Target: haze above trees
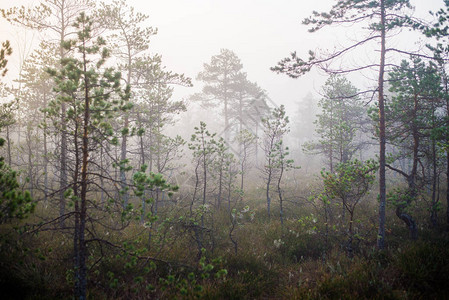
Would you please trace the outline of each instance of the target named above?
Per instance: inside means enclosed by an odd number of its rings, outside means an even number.
[[[367,1],[338,0],[324,13],[314,11],[302,22],[319,41],[320,32],[342,26],[348,31],[357,32],[357,40],[349,39],[337,29],[340,44],[307,52],[303,49],[285,49],[286,58],[273,62],[270,70],[299,80],[317,68],[326,79],[318,92],[312,87],[297,86],[309,93],[304,99],[297,99],[296,110],[290,110],[255,81],[237,52],[224,47],[203,61],[203,68],[191,79],[182,68],[171,70],[164,63],[164,53],[153,52],[152,41],[163,34],[148,24],[148,16],[123,0],[105,3],[86,0],[40,0],[30,6],[0,10],[8,24],[26,32],[39,32],[40,39],[15,67],[20,70],[12,82],[5,78],[16,50],[11,42],[4,39],[0,53],[1,93],[0,128],[0,292],[7,298],[112,298],[116,299],[175,298],[253,299],[258,298],[399,298],[442,297],[449,292],[446,282],[449,271],[449,96],[447,76],[449,3],[443,2],[440,9],[418,19],[410,0]],[[180,97],[176,90],[192,88],[187,97]],[[404,35],[422,43],[402,44]],[[352,79],[366,76],[367,85]],[[361,52],[370,53],[368,58],[359,56]]]

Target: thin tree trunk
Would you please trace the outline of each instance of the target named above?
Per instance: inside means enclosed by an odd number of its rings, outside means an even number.
[[[193,206],[196,199],[197,192],[199,187],[199,176],[198,171],[200,164],[201,161],[199,159],[195,168],[195,187],[193,193],[192,200],[190,204],[190,217],[192,217],[193,213]]]
[[[159,188],[156,188],[155,192],[154,207],[154,215],[157,215],[158,214],[159,198],[160,192]]]
[[[126,207],[128,203],[128,193],[126,189],[127,187],[125,169],[125,163],[127,156],[127,134],[123,134],[122,137],[121,150],[120,161],[121,159],[120,166],[120,180],[122,193],[123,208],[127,208]],[[129,122],[129,117],[127,113],[125,111],[124,122],[124,128],[128,130]]]
[[[128,133],[122,134],[121,153],[121,159],[120,176],[121,188],[123,192],[123,208],[127,208],[129,198],[129,194],[127,190],[126,174],[124,169],[125,165],[124,163],[127,158],[127,149]],[[130,48],[128,44],[128,66],[127,83],[131,85],[131,68],[132,58],[130,52]],[[124,112],[124,129],[129,131],[129,116],[128,112]]]
[[[204,179],[203,186],[203,194],[202,199],[203,211],[201,214],[201,223],[200,238],[200,242],[202,245],[204,238],[203,239],[204,222],[204,207],[206,204],[207,183],[207,162],[206,151],[204,134],[203,133],[202,139],[203,159],[203,181]]]
[[[449,150],[447,150],[446,153],[446,205],[446,225],[448,232],[449,230]],[[445,84],[446,104],[446,117],[447,119],[446,126],[449,127],[449,96],[448,79],[446,75],[445,77]]]
[[[26,139],[28,151],[28,171],[29,187],[31,198],[34,198],[34,185],[33,170],[32,166],[33,166],[32,154],[32,150],[31,146],[32,140],[31,128],[30,124],[28,124],[27,129],[27,134]]]
[[[67,144],[66,125],[66,121],[65,117],[66,113],[66,105],[63,101],[61,104],[61,136],[60,155],[59,168],[60,166],[59,187],[59,213],[61,217],[65,212],[65,199],[64,195],[67,184]],[[63,49],[62,44],[65,38],[65,15],[63,9],[65,0],[61,0],[61,7],[60,13],[61,23],[60,42],[59,51],[59,57],[61,61],[65,56],[64,47]],[[60,226],[64,228],[64,220],[65,219],[61,218]]]
[[[347,249],[347,255],[349,258],[353,258],[354,254],[353,253],[353,219],[354,211],[351,211],[350,214],[350,219],[348,233],[349,237]]]
[[[228,95],[228,87],[226,82],[228,82],[228,74],[225,70],[224,79],[225,83],[224,90],[224,97],[223,101],[224,105],[224,118],[225,124],[224,129],[225,139],[226,143],[230,143],[230,139],[229,132],[230,128],[229,127],[229,121],[228,100],[229,102]]]
[[[280,172],[277,183],[277,188],[280,204],[280,216],[281,226],[282,230],[284,226],[284,217],[283,204],[283,200],[281,186],[281,182],[283,174],[284,168],[282,164],[281,165]]]
[[[145,153],[144,146],[143,131],[139,138],[140,148],[140,158],[141,166],[144,166],[145,164]],[[141,223],[145,223],[144,222],[146,211],[146,190],[144,190],[144,192],[142,202],[142,206]],[[142,126],[142,122],[139,112],[137,115],[139,126]]]
[[[334,136],[333,129],[334,125],[333,116],[333,99],[331,100],[330,121],[330,131],[331,141],[329,145],[329,158],[330,168],[330,172],[333,173],[333,154],[334,156],[333,151],[334,146],[333,143]]]
[[[241,162],[241,174],[240,191],[240,201],[243,201],[244,189],[244,169],[246,158],[246,145],[244,145],[243,152],[243,156]]]
[[[63,101],[61,104],[61,132],[60,165],[59,196],[59,212],[60,216],[65,215],[65,191],[67,187],[67,147],[68,145],[67,140],[66,105]],[[65,52],[62,44],[65,38],[65,15],[63,9],[65,1],[63,0],[61,2],[61,13],[60,17],[62,26],[60,34],[60,44],[59,53],[61,61],[65,58]],[[60,225],[62,229],[65,225],[64,222],[64,218],[61,218]]]
[[[231,241],[232,242],[234,247],[234,252],[236,256],[238,252],[238,245],[237,241],[233,238],[233,235],[232,235],[235,228],[236,224],[237,221],[235,220],[236,216],[234,217],[232,216],[232,212],[230,212],[231,218],[231,227],[229,233],[229,237]]]
[[[404,212],[403,208],[405,208],[402,206],[398,206],[396,209],[396,215],[405,223],[409,230],[410,236],[410,237],[412,240],[416,240],[418,237],[417,227],[415,222],[411,216]]]
[[[104,204],[104,188],[105,190],[104,183],[104,174],[103,176],[104,171],[103,154],[104,148],[103,150],[103,145],[100,144],[99,147],[100,145],[100,190],[101,188],[100,195],[100,203],[103,208]]]
[[[448,232],[449,230],[449,151],[447,151],[446,154],[446,166],[447,170],[446,177],[446,200],[447,204],[446,217],[446,222]]]
[[[86,67],[87,63],[85,53],[83,54],[84,76],[84,114],[83,127],[82,150],[81,186],[80,203],[79,241],[79,269],[80,275],[79,290],[79,300],[85,300],[87,292],[87,265],[86,267],[87,252],[85,236],[85,229],[87,218],[87,192],[88,180],[87,176],[88,172],[89,140],[88,136],[89,134],[90,112],[89,83],[87,76],[87,71]]]
[[[259,144],[257,141],[255,144],[255,152],[256,166],[260,165],[259,164],[258,160]],[[260,123],[256,122],[255,135],[256,139],[259,138],[258,133],[259,128],[259,124]]]
[[[47,205],[48,197],[48,192],[49,188],[48,183],[48,157],[47,140],[47,136],[46,129],[45,127],[43,131],[43,135],[44,159],[44,201],[45,205]],[[45,94],[44,96],[44,106],[46,109],[47,105],[47,99]],[[47,119],[46,112],[44,112],[44,121],[45,123]]]
[[[79,201],[74,201],[75,222],[74,227],[74,266],[75,278],[74,293],[75,299],[80,298],[80,284],[81,280],[80,275],[80,250],[79,246],[80,230],[80,206]],[[80,159],[80,155],[78,139],[79,130],[78,126],[81,124],[75,123],[74,139],[75,155],[75,164],[73,181],[73,185],[74,197],[79,198],[79,181]],[[76,105],[74,109],[76,112]]]
[[[221,207],[222,194],[223,180],[223,155],[220,159],[220,167],[219,176],[218,191],[217,204],[217,208],[220,209]],[[224,155],[224,153],[221,154]]]
[[[329,213],[329,205],[327,204],[327,200],[326,200],[324,201],[323,201],[325,217],[325,252],[327,256],[327,254],[329,250],[329,220],[330,222]]]
[[[398,205],[396,209],[396,215],[405,223],[409,230],[411,239],[416,240],[418,235],[417,228],[416,224],[414,220],[409,214],[404,211],[409,206],[411,202],[415,200],[417,196],[417,190],[416,183],[418,166],[419,156],[419,133],[417,125],[415,122],[412,126],[413,144],[413,157],[412,168],[411,173],[407,180],[408,180],[409,197],[407,197],[406,201]],[[414,107],[412,121],[413,122],[417,119],[418,103],[418,99],[415,94],[414,101]]]
[[[150,146],[149,157],[149,172],[152,172],[153,170],[153,151],[154,147],[152,147],[154,142],[153,139],[153,134],[154,134],[152,130],[150,130],[149,135],[149,142]]]
[[[269,172],[267,181],[266,186],[266,192],[267,206],[267,210],[268,218],[270,221],[271,215],[270,208],[271,204],[270,191],[271,178],[272,174],[271,173],[271,169]]]
[[[432,181],[432,199],[431,214],[430,219],[432,227],[436,228],[437,224],[437,209],[436,211],[437,201],[436,197],[437,191],[437,182],[438,178],[437,173],[437,158],[436,145],[436,141],[432,139],[432,166],[433,170]]]
[[[8,160],[8,164],[10,167],[12,163],[11,150],[11,145],[10,130],[10,125],[7,125],[6,127],[6,131],[7,149]]]
[[[60,216],[65,215],[65,198],[64,194],[67,187],[67,143],[66,122],[65,118],[66,110],[65,103],[61,103],[61,124],[62,128],[61,137],[61,145],[60,168],[60,188],[59,195],[60,199],[59,208],[59,212]],[[64,228],[64,218],[61,218],[60,226]]]
[[[385,4],[385,0],[380,0],[381,16],[380,24],[381,26],[381,47],[380,51],[381,55],[380,62],[378,83],[379,117],[379,137],[380,141],[379,162],[379,194],[380,198],[379,209],[379,226],[377,244],[378,249],[384,249],[385,245],[385,218],[386,196],[386,144],[385,119],[384,96],[384,81],[386,40],[386,36]]]
[[[231,168],[229,167],[228,171],[229,173],[229,177],[227,193],[228,211],[231,212],[232,212],[231,205],[231,200],[232,182],[232,177]]]

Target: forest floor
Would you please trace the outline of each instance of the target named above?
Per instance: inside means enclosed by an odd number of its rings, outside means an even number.
[[[237,225],[233,230],[229,220],[229,213],[224,210],[214,215],[213,230],[204,240],[205,249],[199,251],[192,231],[171,219],[167,226],[152,237],[153,244],[148,248],[148,229],[138,223],[109,235],[107,243],[94,242],[90,246],[88,262],[88,299],[342,299],[447,299],[449,292],[449,234],[444,226],[437,228],[420,227],[418,241],[410,241],[404,225],[395,219],[395,215],[390,211],[387,233],[387,248],[382,251],[377,251],[375,224],[367,209],[362,210],[359,221],[360,234],[356,238],[353,249],[354,257],[349,258],[346,249],[346,237],[337,226],[327,227],[319,217],[309,212],[300,217],[286,219],[283,226],[274,216],[271,220],[263,216],[265,212],[261,205],[250,214],[244,208]],[[75,276],[73,265],[73,238],[70,230],[47,230],[33,232],[20,226],[21,230],[15,230],[8,224],[1,228],[0,267],[0,299],[72,299]],[[39,220],[37,215],[24,222],[29,224]]]

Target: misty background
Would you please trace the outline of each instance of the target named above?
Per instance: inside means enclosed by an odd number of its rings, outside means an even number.
[[[315,97],[319,97],[320,89],[327,77],[325,73],[314,70],[306,76],[296,79],[276,74],[269,70],[282,58],[288,56],[290,52],[296,51],[300,57],[307,57],[308,50],[325,49],[331,50],[340,45],[344,45],[357,38],[357,31],[352,28],[342,26],[338,27],[326,28],[316,33],[308,33],[308,26],[301,24],[302,20],[307,17],[314,11],[325,11],[335,2],[331,0],[307,1],[281,0],[277,1],[265,0],[258,1],[250,0],[181,0],[149,1],[127,0],[127,4],[136,8],[136,11],[149,15],[149,19],[142,25],[158,28],[158,34],[153,36],[150,46],[150,52],[160,54],[167,69],[182,73],[193,79],[194,88],[175,87],[174,99],[186,98],[190,95],[201,90],[201,84],[194,79],[212,56],[218,54],[222,48],[233,50],[241,60],[245,71],[248,75],[249,80],[257,82],[267,92],[274,104],[285,105],[290,116],[298,109],[297,103],[302,101],[309,92]],[[41,36],[38,32],[27,32],[22,28],[16,28],[1,18],[0,25],[0,36],[2,40],[10,40],[14,50],[8,66],[9,72],[5,81],[15,79],[20,69],[20,62],[29,55],[38,44]],[[414,16],[429,19],[429,11],[438,9],[443,4],[442,0],[416,0],[411,2],[415,7]],[[372,74],[367,74],[366,77],[357,74],[347,76],[359,90],[372,85]],[[18,0],[12,1],[0,0],[2,8],[22,5],[31,7],[39,2],[34,0]],[[410,34],[411,39],[402,37],[396,43],[407,44],[409,48],[421,49],[423,45],[417,39],[417,35]],[[378,53],[364,50],[358,57],[351,57],[356,60],[378,59]]]

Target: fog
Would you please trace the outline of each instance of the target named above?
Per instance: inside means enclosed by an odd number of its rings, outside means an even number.
[[[46,30],[32,30],[42,22],[40,11],[30,17],[27,29],[18,18],[9,21],[0,17],[0,43],[10,41],[13,53],[6,56],[8,72],[0,80],[0,293],[12,299],[56,298],[129,299],[201,298],[214,299],[388,299],[441,298],[448,294],[449,258],[449,84],[447,59],[436,59],[428,44],[447,43],[447,31],[438,29],[449,21],[449,2],[441,0],[409,0],[414,9],[403,7],[407,0],[389,1],[387,19],[380,26],[384,1],[322,0],[109,0],[94,2],[98,9],[79,14],[89,0],[46,0],[53,11],[78,22],[67,27],[55,14],[47,18]],[[357,7],[336,8],[343,16],[332,15],[333,24],[311,33],[303,21],[317,12],[328,12],[337,2]],[[0,0],[0,9],[16,7],[34,8],[44,0]],[[136,16],[123,11],[131,8],[147,17],[144,22],[128,21]],[[447,18],[436,19],[428,12],[447,7]],[[386,61],[381,61],[381,40],[386,30]],[[61,43],[58,29],[74,40]],[[362,1],[364,16],[345,14],[357,11]],[[70,9],[60,9],[59,3],[71,3]],[[300,60],[288,61],[295,51]],[[0,59],[0,74],[6,61]]]
[[[158,33],[152,37],[149,48],[151,54],[159,54],[166,69],[183,74],[192,79],[193,87],[174,86],[173,100],[185,100],[188,108],[187,112],[180,114],[174,128],[169,127],[165,129],[170,135],[181,133],[185,139],[193,133],[193,127],[201,120],[206,121],[219,134],[223,134],[223,123],[215,117],[221,114],[219,110],[211,114],[202,111],[195,102],[189,100],[190,96],[202,90],[203,83],[195,79],[205,63],[209,63],[212,56],[219,54],[221,49],[228,49],[234,52],[242,62],[243,70],[250,81],[255,82],[267,93],[270,107],[285,105],[287,114],[291,120],[292,134],[296,137],[288,141],[296,151],[301,152],[301,141],[313,138],[314,135],[299,128],[298,112],[308,105],[305,99],[314,99],[315,104],[322,96],[322,87],[328,77],[325,71],[314,68],[307,74],[296,79],[269,70],[282,59],[289,56],[291,52],[296,51],[299,57],[307,58],[309,50],[319,53],[331,53],[350,45],[364,34],[363,29],[367,24],[331,26],[314,33],[308,32],[309,27],[302,24],[303,20],[311,15],[313,11],[327,11],[335,1],[330,0],[310,1],[295,1],[291,0],[271,1],[230,0],[226,1],[186,0],[149,1],[127,0],[126,3],[149,17],[142,25],[157,28]],[[14,50],[8,66],[9,71],[3,82],[16,86],[22,64],[38,45],[39,41],[49,37],[39,32],[13,26],[1,18],[0,40],[10,40]],[[334,60],[329,68],[339,70],[355,68],[368,64],[377,64],[379,57],[376,44],[352,51],[340,59]],[[423,51],[426,42],[413,32],[401,32],[397,31],[389,41],[389,47],[396,47],[412,52]],[[377,83],[377,68],[345,74],[348,78],[359,90],[374,89]],[[436,11],[442,4],[441,0],[416,0],[411,2],[415,8],[413,17],[433,21],[428,11]],[[2,0],[2,9],[23,4],[27,8],[37,4],[39,0],[18,0],[13,2]],[[372,92],[364,95],[364,103],[371,104],[375,96]],[[396,61],[408,56],[392,53]],[[312,122],[315,116],[311,116],[308,122]],[[313,114],[319,113],[316,109]]]
[[[302,25],[302,20],[310,16],[313,11],[327,11],[334,1],[330,0],[310,1],[281,0],[277,1],[265,0],[260,1],[246,0],[170,0],[150,1],[127,0],[126,3],[136,8],[136,10],[149,16],[146,25],[158,28],[158,34],[153,37],[150,47],[150,52],[161,54],[168,69],[184,74],[194,79],[202,69],[203,63],[207,62],[223,48],[229,49],[235,52],[241,60],[250,80],[256,82],[267,91],[274,105],[285,104],[290,115],[296,110],[296,103],[305,97],[309,92],[318,97],[326,77],[325,73],[314,70],[309,74],[298,79],[292,79],[269,70],[281,59],[288,56],[290,52],[297,51],[300,57],[307,57],[308,50],[325,49],[330,51],[339,45],[346,45],[358,36],[355,28],[331,28],[309,34],[307,25]],[[21,57],[27,57],[40,38],[40,34],[36,32],[25,32],[20,28],[14,27],[1,18],[0,40],[10,39],[15,49],[9,68],[11,72],[7,75],[10,81],[19,73]],[[443,0],[414,0],[415,17],[429,19],[428,10],[436,11],[442,4]],[[193,93],[201,90],[201,84],[194,81],[194,88],[175,88],[175,98],[187,98]],[[1,0],[1,7],[5,8],[20,5],[30,7],[40,2],[36,0],[21,0],[11,1]],[[377,58],[376,52],[364,50],[358,57],[351,56],[350,60],[356,61]],[[361,89],[372,85],[372,77],[362,79],[359,73],[354,79],[357,85]],[[423,48],[406,38],[402,38],[402,43],[413,44],[412,48]]]
[[[368,24],[330,26],[313,33],[308,32],[309,27],[302,24],[303,20],[311,15],[313,11],[327,11],[335,1],[330,0],[312,1],[295,1],[291,0],[269,1],[232,0],[226,1],[186,0],[148,1],[129,0],[125,3],[149,17],[142,25],[157,28],[158,33],[151,38],[149,51],[152,55],[157,54],[162,55],[162,63],[168,70],[185,75],[192,79],[193,87],[174,85],[173,101],[184,100],[187,105],[188,111],[178,115],[174,128],[169,126],[164,130],[171,136],[181,133],[187,139],[193,132],[193,128],[202,120],[209,124],[219,135],[223,135],[223,124],[220,118],[220,110],[209,113],[190,100],[190,96],[201,91],[204,84],[196,79],[204,64],[209,63],[212,56],[219,54],[221,49],[229,49],[237,55],[249,80],[256,83],[267,93],[270,108],[285,105],[287,114],[291,121],[291,132],[286,139],[299,156],[303,142],[317,137],[308,127],[301,128],[298,118],[305,107],[310,107],[305,101],[312,99],[315,104],[323,96],[322,88],[329,74],[315,67],[306,75],[293,79],[283,74],[277,74],[269,69],[296,50],[299,57],[307,58],[309,50],[322,54],[335,52],[353,43],[364,34],[363,28]],[[0,40],[10,40],[14,50],[8,65],[9,71],[4,79],[7,84],[17,86],[23,62],[27,59],[42,39],[47,39],[49,36],[35,30],[27,30],[10,24],[1,18]],[[357,49],[334,61],[328,67],[335,70],[345,70],[369,64],[377,64],[379,59],[377,43],[370,46]],[[426,41],[412,31],[405,32],[396,31],[388,41],[390,47],[397,47],[411,52],[424,51]],[[344,75],[360,90],[376,89],[377,79],[377,68],[371,68],[358,72],[351,72]],[[442,0],[415,0],[413,16],[431,22],[433,18],[428,11],[436,11],[442,4]],[[2,0],[2,9],[19,5],[32,7],[40,2],[37,0],[18,0],[13,2]],[[375,93],[363,94],[363,101],[368,105],[375,100]],[[393,60],[397,61],[408,56],[390,52],[389,56],[396,56]],[[311,116],[306,119],[311,124],[319,111],[315,108]],[[309,112],[302,112],[304,117]]]

